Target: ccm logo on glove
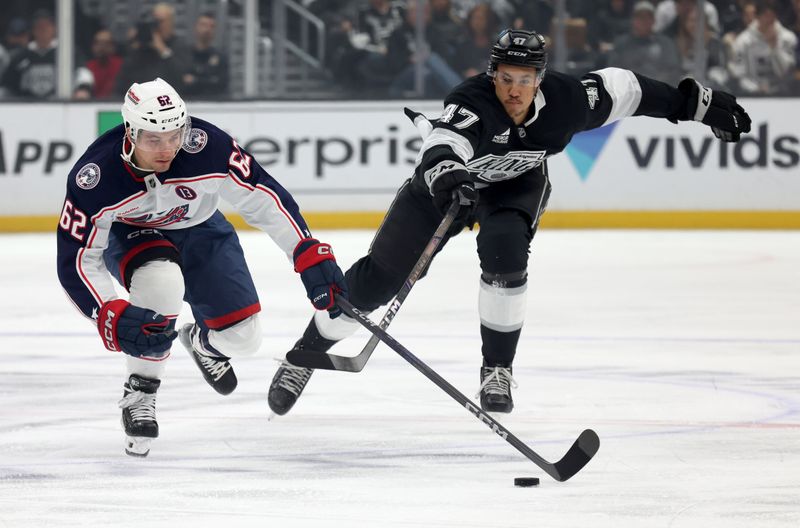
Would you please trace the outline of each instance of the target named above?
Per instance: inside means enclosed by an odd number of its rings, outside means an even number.
[[[163,359],[168,353],[172,341],[178,334],[172,329],[174,322],[151,310],[137,307],[122,299],[115,299],[104,304],[101,308],[98,315],[98,330],[104,345],[109,351],[122,352],[135,357],[145,357],[153,359]]]
[[[307,238],[299,242],[293,253],[294,267],[295,271],[300,273],[301,279],[306,289],[308,297],[317,310],[329,310],[335,307],[335,294],[347,296],[347,289],[342,272],[337,264],[331,248],[329,244],[322,243],[313,238]]]

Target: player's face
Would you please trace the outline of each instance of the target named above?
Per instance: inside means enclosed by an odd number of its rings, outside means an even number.
[[[536,70],[532,68],[503,64],[499,64],[494,81],[496,94],[507,113],[516,124],[521,124],[525,118],[536,94],[539,83]]]
[[[135,149],[134,154],[136,165],[140,168],[157,172],[164,172],[169,169],[171,164],[183,142],[183,129],[166,132],[159,132],[141,131],[138,138],[135,143]]]

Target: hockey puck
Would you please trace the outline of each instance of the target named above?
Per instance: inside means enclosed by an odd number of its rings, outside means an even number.
[[[539,478],[533,477],[519,477],[514,479],[514,485],[518,487],[531,487],[539,485],[540,481]]]

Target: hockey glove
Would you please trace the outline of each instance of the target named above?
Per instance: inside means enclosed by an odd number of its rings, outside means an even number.
[[[447,161],[442,161],[433,168],[425,172],[425,179],[429,184],[429,188],[435,205],[439,211],[445,214],[450,205],[454,200],[458,200],[462,207],[459,217],[468,216],[477,204],[478,194],[471,177],[465,166],[455,162]]]
[[[105,346],[110,351],[123,352],[134,357],[144,357],[154,359],[162,359],[167,355],[172,341],[178,336],[171,321],[162,315],[148,309],[137,307],[122,299],[117,299],[104,303],[100,310],[98,318],[98,330]]]
[[[691,78],[687,78],[680,82],[678,89],[684,96],[686,100],[686,112],[682,119],[699,121],[709,126],[717,138],[727,142],[738,142],[742,133],[751,132],[751,120],[748,114],[736,101],[735,96],[724,91],[713,91]]]
[[[318,310],[330,310],[332,318],[338,316],[341,312],[335,305],[334,293],[347,298],[347,286],[342,272],[337,264],[330,246],[313,238],[307,238],[300,241],[293,253],[294,268],[300,275],[312,305]]]

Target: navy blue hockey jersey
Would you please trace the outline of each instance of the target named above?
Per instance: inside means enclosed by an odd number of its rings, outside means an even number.
[[[224,131],[201,119],[193,118],[191,131],[167,172],[139,176],[121,157],[125,128],[121,125],[100,136],[77,162],[68,175],[66,197],[59,222],[57,266],[59,279],[69,298],[85,316],[94,319],[100,306],[117,295],[103,259],[112,223],[121,222],[135,226],[165,230],[183,229],[200,224],[217,211],[221,198],[232,204],[249,224],[266,232],[289,258],[299,241],[311,235],[293,197]]]

